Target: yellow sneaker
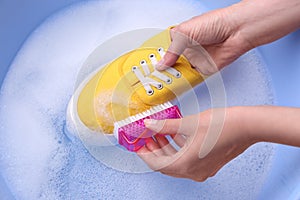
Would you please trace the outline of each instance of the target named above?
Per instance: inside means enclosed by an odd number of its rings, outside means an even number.
[[[203,81],[203,77],[192,67],[185,57],[181,56],[173,67],[163,71],[159,71],[155,70],[155,65],[163,56],[171,41],[170,37],[169,28],[146,41],[141,47],[125,54],[108,64],[91,78],[84,87],[78,97],[77,106],[78,115],[81,121],[91,130],[103,132],[109,134],[113,132],[113,125],[115,121],[118,121],[146,110],[153,106],[172,100],[186,91]]]

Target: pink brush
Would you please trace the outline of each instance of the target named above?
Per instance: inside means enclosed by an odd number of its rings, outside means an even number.
[[[142,113],[132,116],[120,121],[114,123],[114,134],[120,144],[130,151],[135,152],[145,145],[148,139],[154,135],[153,131],[151,131],[145,127],[143,120],[146,119],[158,119],[156,120],[169,119],[180,118],[182,117],[178,107],[173,105],[169,102],[156,106]]]

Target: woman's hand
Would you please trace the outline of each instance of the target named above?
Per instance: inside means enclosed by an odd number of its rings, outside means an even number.
[[[138,155],[154,170],[170,176],[186,178],[192,179],[196,181],[203,181],[216,174],[219,169],[236,157],[253,144],[261,141],[272,142],[296,146],[300,146],[300,127],[298,122],[300,118],[300,108],[293,108],[269,106],[254,106],[252,107],[234,107],[222,109],[213,109],[205,111],[199,114],[185,117],[181,119],[155,120],[145,120],[146,127],[160,134],[155,134],[154,139],[150,138],[146,145],[138,151]],[[174,141],[180,148],[179,150],[173,146],[166,137],[165,134],[171,134]]]
[[[229,7],[209,12],[186,21],[171,29],[170,34],[171,34],[172,42],[165,56],[158,64],[156,68],[162,70],[174,65],[180,54],[183,54],[196,69],[205,75],[210,75],[229,64],[251,48],[249,43],[238,35],[238,28],[232,18]],[[211,68],[206,67],[210,65],[205,65],[205,60],[201,57],[202,53],[202,46],[210,55],[216,65]]]
[[[180,119],[172,119],[159,121],[151,120],[145,120],[146,127],[160,134],[154,135],[155,139],[151,139],[147,142],[146,146],[139,150],[138,154],[151,168],[164,174],[176,177],[188,178],[197,181],[203,181],[212,176],[223,166],[242,152],[255,142],[251,137],[243,132],[243,128],[239,121],[239,108],[230,108],[226,109],[222,109],[208,110],[199,114],[190,116]],[[173,139],[180,148],[179,151],[171,145],[164,134],[174,134]],[[212,149],[209,153],[205,148]]]
[[[173,28],[171,31],[172,42],[165,56],[158,64],[156,68],[162,70],[173,65],[182,53],[198,71],[205,75],[210,75],[232,62],[249,50],[253,48],[276,40],[295,30],[300,27],[300,0],[289,0],[285,1],[279,0],[245,0],[228,7],[211,11],[186,21]],[[202,48],[200,46],[201,44],[217,65],[213,68],[208,68],[208,66],[201,57]]]

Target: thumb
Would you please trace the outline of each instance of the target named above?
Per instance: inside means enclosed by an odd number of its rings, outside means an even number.
[[[185,135],[186,133],[186,131],[182,129],[182,118],[177,118],[179,119],[167,119],[163,120],[147,119],[144,120],[145,127],[157,133],[164,134],[181,134]]]
[[[183,53],[187,46],[188,42],[187,36],[184,35],[184,34],[177,31],[176,32],[176,28],[174,28],[170,30],[170,34],[172,41],[167,51],[162,59],[157,63],[156,68],[158,70],[164,70],[174,65],[178,59],[181,54]]]

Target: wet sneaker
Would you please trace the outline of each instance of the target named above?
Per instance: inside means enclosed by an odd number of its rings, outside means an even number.
[[[77,110],[80,120],[89,128],[93,130],[103,132],[109,134],[113,132],[113,125],[115,121],[119,121],[133,115],[135,115],[148,109],[153,106],[172,100],[193,87],[203,81],[202,77],[190,64],[185,57],[181,56],[173,67],[163,71],[159,71],[155,70],[155,66],[164,55],[171,42],[169,28],[146,41],[141,47],[123,55],[108,64],[96,73],[86,84],[79,95],[77,103]]]

